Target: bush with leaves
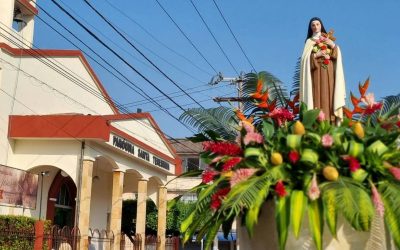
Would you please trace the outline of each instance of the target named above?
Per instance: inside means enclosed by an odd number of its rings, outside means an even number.
[[[399,102],[389,106],[384,103],[375,102],[373,95],[366,93],[369,84],[369,80],[360,86],[360,98],[352,96],[353,110],[345,109],[346,116],[341,124],[337,126],[326,120],[322,111],[316,109],[310,110],[303,104],[298,103],[297,95],[291,101],[285,96],[270,92],[263,74],[249,74],[244,84],[244,88],[251,89],[247,97],[250,102],[246,105],[247,116],[238,110],[235,111],[238,122],[236,126],[238,133],[236,140],[225,140],[214,130],[204,130],[191,139],[196,142],[203,141],[204,152],[200,155],[209,166],[202,174],[202,183],[191,190],[198,193],[198,199],[195,205],[181,225],[184,241],[190,240],[196,233],[198,241],[206,236],[205,249],[210,248],[212,241],[221,226],[226,236],[231,229],[234,218],[240,215],[251,237],[262,206],[268,199],[273,200],[276,206],[275,213],[280,248],[284,250],[290,226],[296,238],[298,238],[305,210],[308,215],[310,231],[317,249],[322,249],[322,233],[325,222],[335,238],[337,218],[340,213],[355,230],[367,231],[384,238],[384,227],[371,227],[372,223],[384,220],[397,247],[400,247],[400,140]]]

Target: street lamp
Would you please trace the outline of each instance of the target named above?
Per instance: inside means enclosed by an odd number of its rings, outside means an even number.
[[[40,171],[41,178],[41,182],[40,197],[39,212],[39,220],[41,220],[41,214],[42,206],[42,202],[43,186],[43,182],[44,176],[48,176],[49,175],[49,171],[42,171],[41,173]]]

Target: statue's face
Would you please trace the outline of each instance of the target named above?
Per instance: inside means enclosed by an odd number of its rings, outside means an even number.
[[[320,21],[316,20],[314,20],[313,22],[312,20],[311,27],[312,31],[315,33],[321,32],[321,25]]]

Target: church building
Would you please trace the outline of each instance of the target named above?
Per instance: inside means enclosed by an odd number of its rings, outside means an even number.
[[[149,113],[122,113],[118,109],[80,50],[38,49],[32,47],[34,32],[34,20],[38,12],[34,1],[22,0],[1,0],[0,5],[0,214],[21,215],[50,220],[60,226],[77,226],[83,239],[87,239],[89,228],[112,230],[118,243],[121,228],[122,198],[124,194],[133,194],[137,199],[136,233],[145,235],[146,199],[151,198],[158,205],[158,233],[161,239],[161,246],[165,238],[167,189],[167,178],[181,173],[181,161],[173,148]]]

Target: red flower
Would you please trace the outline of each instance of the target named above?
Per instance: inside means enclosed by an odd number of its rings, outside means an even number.
[[[282,181],[283,180],[279,180],[275,186],[275,191],[277,195],[281,198],[287,195],[287,193],[284,185]]]
[[[287,109],[283,108],[277,108],[270,112],[268,116],[275,120],[277,122],[278,126],[281,126],[284,122],[288,121],[292,121],[294,118],[294,116],[292,112]]]
[[[326,44],[325,46],[324,44],[321,48],[321,50],[326,50],[327,48]]]
[[[241,157],[233,157],[226,161],[222,167],[223,172],[224,171],[228,171],[229,170],[238,164],[242,159]]]
[[[288,158],[290,163],[295,164],[300,158],[300,154],[296,151],[290,151],[288,154]]]
[[[219,173],[211,169],[205,169],[207,170],[203,171],[202,178],[202,182],[206,184],[212,181],[213,181],[214,177],[215,176]]]
[[[376,111],[381,109],[382,107],[382,103],[377,102],[379,103],[375,103],[370,107],[369,105],[365,110],[365,114],[369,115],[372,114]]]
[[[211,200],[211,202],[210,207],[214,210],[216,210],[221,206],[222,200],[230,191],[230,188],[222,188],[212,195]]]
[[[396,124],[400,129],[400,122],[399,120]]]
[[[226,142],[221,142],[205,141],[207,142],[203,142],[203,149],[206,151],[210,151],[213,153],[221,155],[237,156],[242,154],[242,149],[237,144]]]
[[[350,171],[354,173],[355,172],[360,168],[360,164],[358,160],[355,158],[351,156],[347,156],[342,158],[344,159],[344,160],[348,162],[349,167]]]
[[[329,59],[324,59],[323,63],[324,65],[328,65],[329,63]]]

